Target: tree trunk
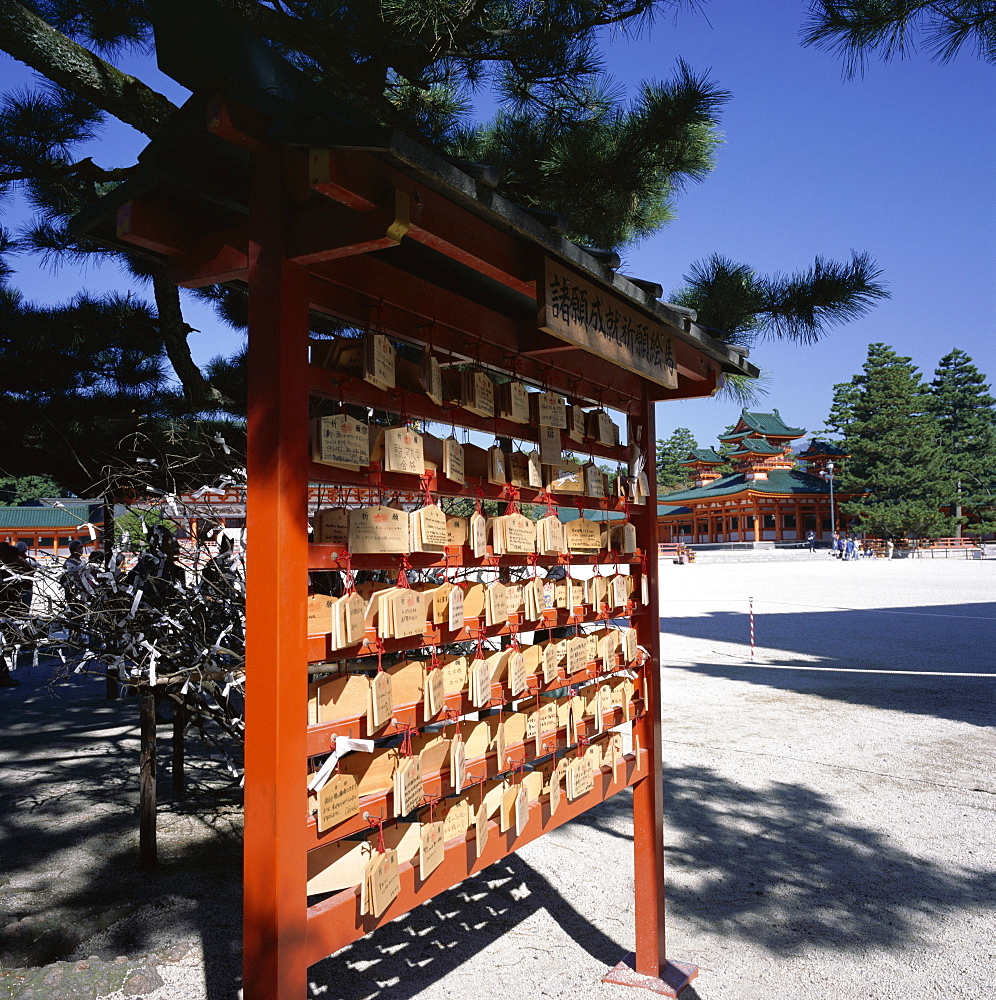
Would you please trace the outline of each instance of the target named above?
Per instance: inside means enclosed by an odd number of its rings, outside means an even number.
[[[157,860],[156,825],[156,721],[155,689],[148,685],[142,685],[139,690],[140,716],[140,867],[146,870],[155,868]]]
[[[150,137],[156,135],[167,120],[177,109],[168,99],[132,76],[126,74],[58,31],[38,16],[14,0],[0,0],[0,48],[53,82],[87,99],[98,107]]]
[[[174,711],[172,733],[172,765],[171,774],[173,799],[179,799],[185,797],[185,787],[184,756],[185,752],[184,741],[187,715],[185,701],[174,701]]]

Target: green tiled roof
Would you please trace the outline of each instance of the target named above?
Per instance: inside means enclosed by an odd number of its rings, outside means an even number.
[[[0,529],[25,529],[40,528],[52,529],[77,528],[90,520],[90,504],[67,504],[63,507],[54,507],[46,505],[36,506],[22,506],[0,507]]]
[[[680,465],[690,465],[698,462],[702,462],[712,464],[722,464],[724,460],[714,449],[708,448],[698,448],[691,451],[688,458],[682,462],[678,463]]]
[[[777,409],[770,413],[756,413],[743,410],[739,419],[750,429],[745,431],[735,431],[729,434],[719,436],[721,440],[735,440],[751,433],[766,435],[797,437],[802,436],[806,429],[790,427],[784,423]]]
[[[747,480],[743,474],[722,477],[703,486],[672,493],[660,498],[661,503],[668,506],[690,502],[701,502],[744,493],[787,495],[829,495],[829,485],[821,478],[809,473],[792,470],[771,470],[767,479]]]
[[[731,453],[731,457],[742,455],[754,454],[767,455],[779,455],[785,452],[785,445],[772,445],[766,439],[759,437],[745,437],[740,443],[740,449]]]

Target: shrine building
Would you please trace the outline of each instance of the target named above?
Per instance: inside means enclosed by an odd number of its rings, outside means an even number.
[[[88,548],[93,544],[103,525],[102,507],[100,503],[76,498],[51,498],[22,506],[0,506],[0,540],[13,544],[23,540],[33,556],[50,556],[62,558],[68,556],[70,542],[79,540]]]
[[[847,453],[825,442],[813,441],[804,453],[794,454],[791,443],[805,434],[805,429],[786,426],[776,409],[771,414],[743,411],[733,429],[718,439],[734,449],[723,457],[711,448],[694,449],[682,465],[688,469],[695,486],[658,497],[659,540],[663,543],[714,544],[724,543],[801,542],[812,529],[820,540],[828,542],[835,527],[843,525],[837,506],[832,519],[830,497],[830,473],[838,476]],[[717,470],[727,462],[734,468],[732,474],[723,475]],[[835,502],[851,498],[835,491]],[[795,467],[804,462],[805,472]]]

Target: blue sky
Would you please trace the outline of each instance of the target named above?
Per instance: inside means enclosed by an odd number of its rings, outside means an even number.
[[[762,3],[710,0],[701,10],[659,20],[638,39],[610,35],[606,47],[607,67],[631,92],[640,79],[668,77],[680,56],[733,94],[722,118],[723,143],[714,173],[679,196],[676,222],[625,254],[625,271],[676,289],[690,263],[717,251],[766,272],[806,269],[817,255],[846,260],[851,250],[868,251],[880,264],[892,295],[861,321],[836,329],[817,345],[801,346],[766,341],[755,347],[750,359],[765,371],[767,392],[755,409],[778,408],[788,423],[816,430],[827,415],[833,385],[859,372],[869,342],[884,341],[908,356],[928,375],[953,346],[967,351],[990,378],[996,377],[994,265],[996,261],[996,206],[992,170],[996,148],[993,70],[967,53],[944,67],[921,55],[887,64],[872,61],[863,77],[845,82],[837,57],[798,45],[804,7],[801,0],[766,0]],[[30,299],[60,302],[82,288],[127,290],[128,280],[111,267],[46,271],[22,256],[14,282]],[[658,413],[659,437],[677,426],[687,426],[704,445],[735,420],[740,406],[719,398],[662,405]],[[196,360],[237,348],[240,339],[197,303],[188,306],[188,321],[202,332],[191,339]],[[146,140],[115,122],[90,152],[105,167],[129,162]],[[138,56],[118,62],[179,103],[185,93]],[[30,72],[6,57],[0,57],[0,83],[30,83]],[[3,223],[14,225],[22,213],[10,206]]]

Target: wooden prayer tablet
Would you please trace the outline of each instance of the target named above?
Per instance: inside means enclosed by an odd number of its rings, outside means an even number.
[[[583,442],[585,433],[585,412],[579,405],[571,405],[567,407],[567,430],[569,438],[573,441],[579,443]]]
[[[393,711],[393,700],[390,675],[382,671],[378,671],[370,686],[370,705],[367,718],[368,732],[373,732],[381,728],[390,721]]]
[[[568,548],[572,553],[589,554],[597,554],[601,548],[601,534],[598,523],[582,516],[565,524],[565,532]]]
[[[467,656],[447,656],[441,658],[445,695],[459,694],[467,690],[469,662]]]
[[[627,554],[631,554],[637,551],[636,529],[633,524],[627,522],[614,525],[606,524],[606,541],[605,548]]]
[[[339,649],[356,644],[362,641],[365,636],[366,603],[358,593],[354,592],[346,595],[339,599],[335,613],[331,638],[333,648]]]
[[[345,414],[338,414],[333,416],[322,416],[311,422],[312,434],[312,461],[331,466],[357,471],[370,465],[370,442],[368,425]]]
[[[490,418],[495,417],[495,388],[494,384],[487,374],[478,370],[461,372],[461,403],[463,407],[480,416]]]
[[[513,451],[510,455],[508,461],[508,481],[514,486],[518,488],[530,488],[529,475],[529,461],[528,456],[525,452],[519,451]]]
[[[529,392],[523,384],[513,380],[499,385],[497,393],[497,403],[499,414],[502,418],[515,422],[524,424],[530,422]]]
[[[471,824],[471,807],[469,801],[465,798],[441,801],[436,814],[442,816],[444,842],[458,838],[463,839]]]
[[[436,504],[430,504],[411,512],[409,516],[410,551],[418,552],[443,553],[448,540],[446,515]]]
[[[504,525],[504,541],[503,548],[506,553],[515,554],[528,554],[536,551],[536,530],[534,522],[520,513],[508,515],[503,519]]]
[[[542,581],[537,577],[532,577],[522,588],[522,601],[523,613],[527,621],[536,621],[541,618],[543,607],[543,588]]]
[[[443,860],[445,852],[444,825],[443,821],[427,822],[423,821],[421,825],[419,859],[419,874],[421,879],[426,879],[439,865]]]
[[[631,663],[636,660],[639,650],[636,629],[632,628],[627,628],[623,630],[624,655],[627,663]]]
[[[307,622],[308,634],[330,633],[333,629],[334,612],[339,599],[325,595],[313,595],[308,597],[307,608]]]
[[[379,918],[390,904],[400,894],[400,881],[397,851],[389,850],[382,854],[376,854],[368,864],[366,877],[369,885],[369,911],[375,918]]]
[[[359,812],[359,804],[356,779],[350,775],[334,774],[318,792],[317,801],[318,806],[316,815],[318,831],[321,834],[355,815]]]
[[[414,755],[410,757],[402,757],[394,775],[394,794],[393,799],[395,817],[405,816],[422,806],[424,799],[424,788],[422,778],[422,764],[420,756]]]
[[[541,489],[543,486],[543,479],[542,460],[539,450],[532,450],[527,454],[528,468],[528,486],[531,488]]]
[[[563,524],[556,515],[549,515],[539,519],[536,523],[537,541],[537,550],[540,554],[547,555],[567,554],[566,538]]]
[[[344,508],[325,508],[316,512],[314,519],[314,532],[313,539],[316,543],[348,545],[348,527],[349,511]]]
[[[464,628],[465,620],[465,594],[463,588],[454,584],[448,592],[448,611],[447,624],[450,631],[458,631]]]
[[[546,472],[546,481],[547,489],[552,493],[563,493],[575,495],[582,495],[584,491],[584,484],[582,471],[579,463],[567,460],[562,460],[558,463],[547,467]]]
[[[554,427],[538,426],[538,439],[540,460],[543,465],[557,465],[563,460],[561,435],[560,430]]]
[[[451,436],[443,440],[443,457],[442,474],[446,479],[461,485],[466,484],[464,447],[459,443],[455,437]]]
[[[483,558],[487,553],[487,520],[483,515],[476,512],[471,515],[469,523],[470,545],[475,558]]]
[[[500,447],[496,445],[488,449],[488,481],[493,484],[498,485],[504,485],[508,482],[506,467],[505,455]]]
[[[439,715],[445,708],[445,683],[443,670],[439,667],[432,669],[430,665],[425,665],[423,680],[423,711],[425,719],[432,719]]]
[[[395,364],[396,354],[387,336],[376,334],[368,334],[365,339],[363,362],[363,378],[371,384],[383,390],[395,388]]]
[[[384,471],[420,476],[425,474],[425,460],[422,435],[409,426],[387,428],[384,432]]]
[[[604,410],[599,409],[588,412],[586,420],[586,433],[588,437],[593,439],[604,445],[613,446],[619,443],[619,429]]]
[[[438,361],[429,349],[423,350],[420,380],[421,385],[426,395],[438,406],[442,406],[445,400],[440,366]]]
[[[487,450],[467,442],[463,447],[465,476],[467,480],[485,482],[488,478],[488,455]]]
[[[390,677],[393,706],[412,705],[417,704],[423,700],[424,666],[420,661],[405,659],[398,663],[386,668],[385,673]]]
[[[588,462],[582,466],[582,473],[584,494],[591,497],[600,498],[605,497],[607,494],[605,483],[605,476],[601,469],[593,463]]]
[[[349,514],[348,531],[348,547],[353,554],[406,554],[409,550],[409,523],[407,514],[392,507],[376,506],[351,510]]]
[[[506,607],[509,615],[520,612],[523,605],[523,586],[519,584],[506,585]]]
[[[370,677],[362,673],[351,673],[321,681],[317,686],[317,723],[327,723],[364,717],[368,710],[370,695]]]
[[[448,516],[446,519],[446,545],[462,547],[468,545],[469,539],[469,519],[461,516]]]
[[[563,430],[567,429],[567,409],[565,400],[556,393],[548,392],[538,392],[530,395],[533,422],[539,425]]]
[[[485,612],[486,596],[486,587],[484,583],[478,582],[469,583],[463,591],[464,603],[464,613],[466,618],[482,618]]]
[[[494,583],[487,587],[486,595],[485,614],[486,625],[491,626],[506,623],[508,616],[508,611],[505,586],[500,583]]]

